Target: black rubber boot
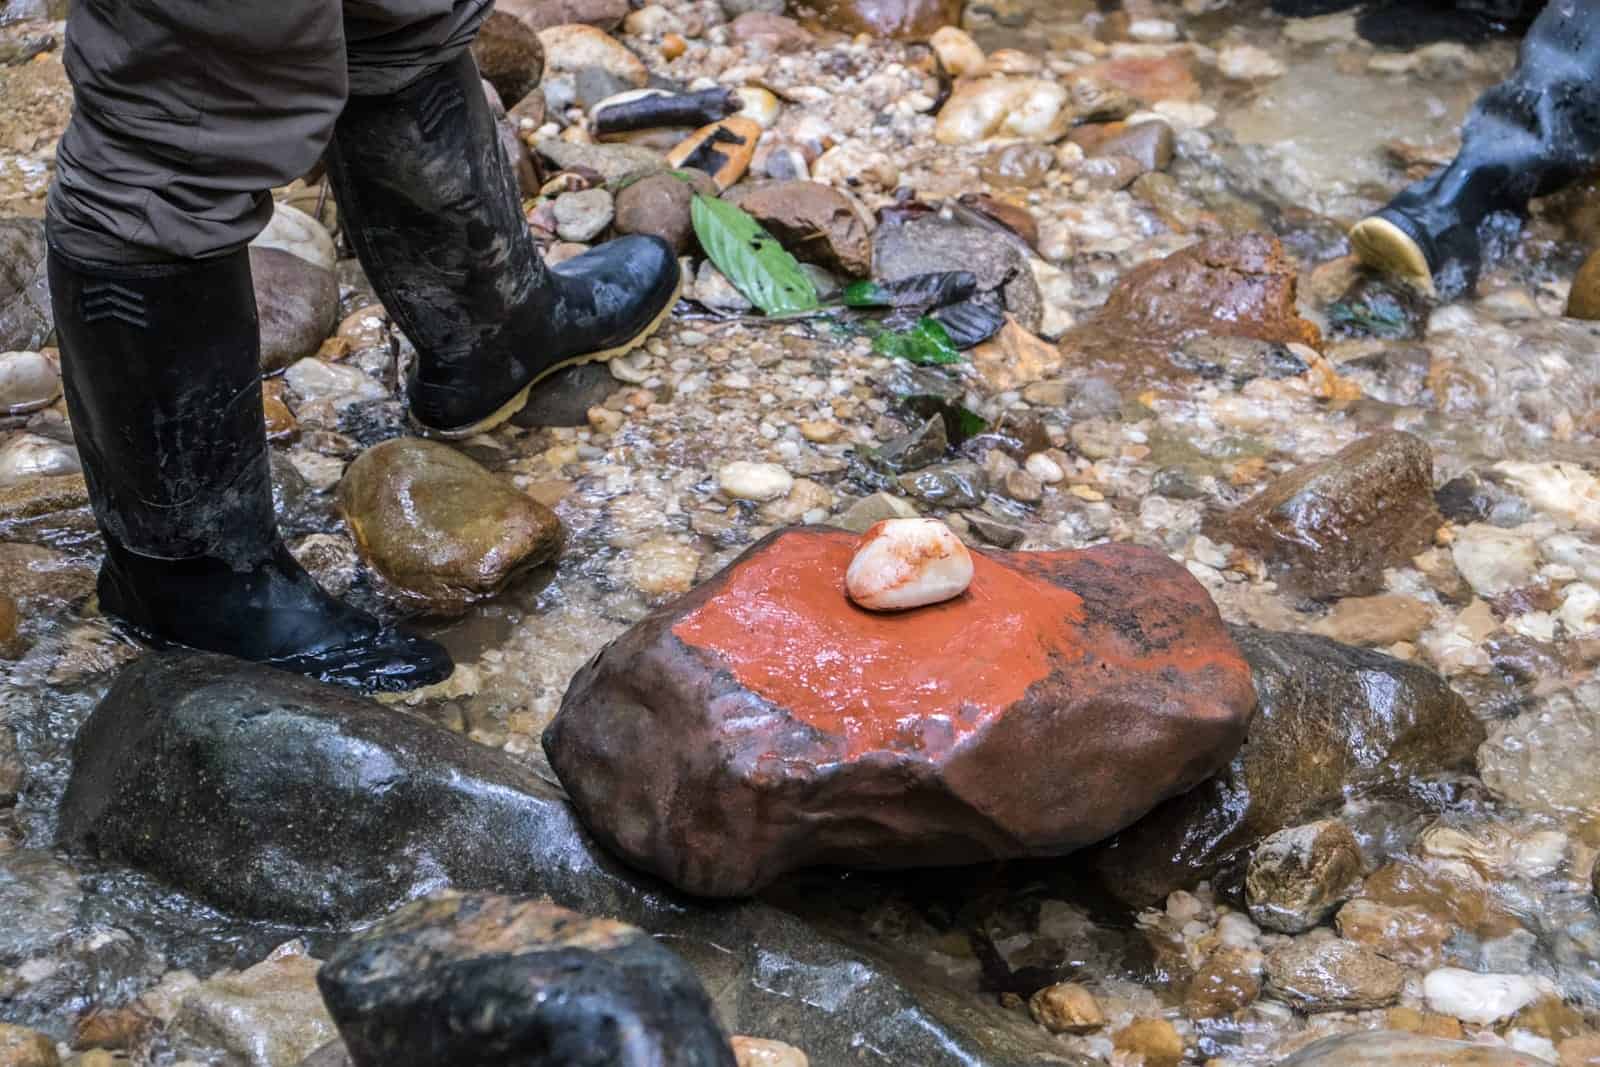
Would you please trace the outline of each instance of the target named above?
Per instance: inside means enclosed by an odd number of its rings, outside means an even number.
[[[1405,189],[1382,211],[1358,224],[1351,234],[1357,252],[1370,266],[1411,277],[1448,298],[1472,289],[1481,267],[1481,227],[1498,213],[1525,214],[1529,199],[1551,193],[1582,176],[1600,155],[1600,4],[1581,0],[1553,0],[1535,22],[1523,42],[1518,65],[1511,77],[1479,98],[1462,129],[1462,148],[1449,167]]]
[[[341,216],[365,270],[387,309],[419,352],[409,385],[412,417],[424,434],[449,439],[466,438],[505,422],[526,404],[531,386],[562,367],[619,356],[642,343],[671,310],[679,288],[679,267],[669,245],[654,237],[625,237],[548,269],[530,237],[475,63],[467,54],[389,97],[352,97],[337,125],[329,162]]]
[[[1364,39],[1382,48],[1411,49],[1442,41],[1477,43],[1525,29],[1538,13],[1543,0],[1386,0],[1368,7],[1357,21],[1357,32]]]
[[[99,578],[100,606],[153,641],[219,652],[366,690],[405,690],[445,679],[453,668],[447,653],[433,642],[382,627],[377,620],[328,596],[291,556],[275,528],[263,413],[256,311],[248,253],[242,249],[221,258],[144,266],[111,266],[78,262],[51,250],[48,267],[69,411],[92,502],[108,550]]]
[[[1361,38],[1385,48],[1409,49],[1440,41],[1479,42],[1500,35],[1521,32],[1534,19],[1545,0],[1381,0],[1372,4],[1364,0],[1270,0],[1273,12],[1288,17],[1316,17],[1364,6],[1355,26]]]
[[[1270,8],[1273,12],[1284,17],[1297,18],[1317,17],[1359,7],[1365,0],[1271,0]]]

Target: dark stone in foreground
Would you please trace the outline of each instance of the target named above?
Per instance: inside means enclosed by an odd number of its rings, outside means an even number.
[[[1384,789],[1403,793],[1419,779],[1469,765],[1486,732],[1461,699],[1439,675],[1424,667],[1318,636],[1278,633],[1234,625],[1230,629],[1253,672],[1260,703],[1243,747],[1224,771],[1183,796],[1171,800],[1128,829],[1085,855],[1086,864],[1117,899],[1140,907],[1209,878],[1220,878],[1224,891],[1238,888],[1250,850],[1267,835],[1336,810],[1346,797]]]
[[[612,920],[587,917],[549,903],[482,894],[443,894],[410,905],[339,947],[318,973],[318,985],[356,1067],[452,1067],[459,1064],[494,1064],[498,1067],[735,1067],[734,1053],[714,1017],[712,1003],[688,965],[641,930]]]
[[[886,1062],[933,1067],[1019,1067],[1060,1051],[1052,1038],[1024,1019],[924,981],[917,970],[846,947],[787,913],[761,903],[721,906],[698,905],[614,864],[587,837],[562,794],[525,765],[415,716],[306,679],[222,657],[179,653],[147,656],[124,672],[80,731],[61,819],[62,843],[130,864],[241,917],[346,925],[379,917],[407,900],[446,886],[548,896],[563,907],[624,920],[662,937],[700,973],[730,1031],[778,1036],[806,1050],[816,1064],[854,1063],[861,1048],[877,1049]]]
[[[1239,745],[1255,700],[1249,673],[1204,588],[1177,563],[1149,549],[1114,544],[1073,552],[975,552],[973,584],[961,597],[903,613],[870,612],[855,606],[843,592],[843,576],[859,541],[846,531],[815,527],[784,530],[760,542],[710,581],[636,624],[579,671],[544,739],[545,750],[585,823],[617,855],[689,892],[707,896],[748,895],[788,871],[811,865],[914,867],[1063,854],[1108,836],[1219,770]]]

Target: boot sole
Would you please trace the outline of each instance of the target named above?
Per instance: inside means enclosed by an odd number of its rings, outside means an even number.
[[[1401,278],[1434,296],[1436,288],[1423,250],[1413,239],[1388,220],[1374,216],[1362,220],[1350,231],[1350,240],[1359,259],[1372,269]]]
[[[498,428],[517,414],[528,404],[533,388],[560,370],[596,362],[606,362],[633,351],[654,335],[675,307],[680,297],[684,279],[680,270],[678,281],[671,296],[657,316],[637,334],[622,344],[602,351],[582,354],[551,366],[535,377],[503,406],[486,418],[462,428],[443,430],[427,426],[410,416],[410,422],[419,435],[430,439],[446,441],[461,441]]]

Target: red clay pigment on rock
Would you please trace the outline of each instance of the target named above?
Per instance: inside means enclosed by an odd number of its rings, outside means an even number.
[[[904,612],[872,612],[849,603],[842,581],[858,539],[843,531],[802,527],[773,534],[702,586],[635,625],[579,671],[543,741],[551,762],[590,831],[622,858],[692,893],[716,897],[749,894],[786,871],[810,865],[921,866],[1065,853],[1108,836],[1223,767],[1241,741],[1256,699],[1249,672],[1206,593],[1181,565],[1152,550],[1113,544],[1075,552],[973,554],[974,580],[961,597]]]
[[[912,733],[905,727],[930,718],[948,720],[952,744],[1016,701],[1050,672],[1052,656],[1078,657],[1084,608],[1081,598],[1069,590],[1045,585],[1002,563],[974,552],[974,579],[963,597],[901,613],[872,612],[856,606],[845,595],[843,577],[856,547],[848,536],[810,538],[789,552],[758,557],[732,572],[723,594],[704,604],[672,629],[687,644],[716,651],[740,684],[818,729],[847,738],[852,754],[889,747]]]

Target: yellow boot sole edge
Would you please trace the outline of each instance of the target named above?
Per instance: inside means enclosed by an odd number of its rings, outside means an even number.
[[[1430,295],[1436,295],[1433,279],[1424,254],[1416,242],[1393,224],[1379,217],[1368,217],[1354,226],[1349,235],[1353,247],[1359,259],[1372,269],[1399,277]]]
[[[596,362],[606,362],[635,350],[653,336],[671,313],[680,297],[683,283],[681,268],[679,278],[672,295],[658,315],[640,332],[619,346],[597,352],[581,354],[547,368],[491,415],[466,427],[452,430],[441,430],[426,426],[411,416],[410,422],[419,435],[429,439],[448,441],[461,441],[498,428],[526,407],[533,388],[557,372],[568,368]]]

